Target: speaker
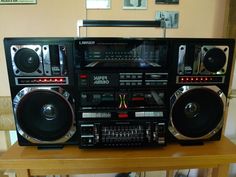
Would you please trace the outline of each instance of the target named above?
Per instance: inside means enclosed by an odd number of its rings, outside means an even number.
[[[170,135],[170,141],[178,141],[182,143],[190,143],[201,142],[209,140],[219,140],[221,136],[223,125],[224,127],[224,114],[227,103],[228,89],[229,91],[230,76],[232,69],[234,44],[234,40],[228,39],[181,39],[176,41],[173,48],[174,53],[171,57],[173,62],[169,82],[170,83],[169,88],[169,121],[168,128]]]
[[[73,67],[74,59],[73,52],[74,42],[73,38],[4,38],[4,44],[7,64],[12,101],[18,141],[20,145],[36,145],[42,147],[62,146],[66,144],[78,144],[77,139],[75,107],[74,74]]]
[[[225,96],[219,88],[215,86],[182,86],[173,94],[171,98],[170,123],[170,130],[173,135],[177,138],[181,140],[187,140],[206,139],[211,137],[221,129],[223,125],[223,115],[225,107],[226,100]]]

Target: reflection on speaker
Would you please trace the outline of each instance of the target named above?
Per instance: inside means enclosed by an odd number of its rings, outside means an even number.
[[[76,131],[75,119],[73,107],[74,101],[70,94],[63,89],[59,87],[53,87],[49,88],[43,87],[26,87],[20,90],[13,100],[14,108],[14,112],[17,124],[17,129],[20,134],[29,141],[33,143],[42,143],[46,144],[63,143],[70,139]]]
[[[223,124],[223,116],[226,100],[224,93],[216,86],[182,86],[172,95],[171,99],[171,105],[169,130],[177,139],[182,140],[186,140],[207,139],[211,137],[215,134],[222,128]]]

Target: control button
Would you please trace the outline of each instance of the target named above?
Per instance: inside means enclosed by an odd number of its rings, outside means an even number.
[[[142,75],[138,75],[137,78],[140,79],[142,78]]]
[[[124,82],[120,82],[120,86],[124,86],[126,84]]]
[[[128,114],[126,113],[119,113],[118,116],[120,118],[128,118]]]
[[[87,86],[88,84],[86,79],[81,79],[81,83],[80,81],[81,86]]]
[[[83,93],[81,95],[81,99],[87,99],[87,94]]]
[[[162,77],[160,75],[156,74],[152,74],[149,76],[153,79],[160,79]]]
[[[114,97],[113,93],[106,93],[102,94],[102,101],[114,101]]]
[[[99,94],[93,94],[93,98],[92,102],[95,103],[93,102],[97,103],[101,101],[101,95]]]
[[[163,137],[159,137],[158,140],[159,145],[160,144],[164,144],[165,142],[165,138]]]
[[[130,99],[133,101],[144,101],[146,99],[143,97],[134,97]]]
[[[159,111],[161,112],[152,112],[154,113],[154,117],[163,117],[163,115],[164,117],[163,112]]]
[[[153,112],[144,112],[144,117],[153,117]]]
[[[148,82],[145,84],[148,85],[148,86],[152,84]]]
[[[132,84],[130,82],[125,82],[127,83],[124,85],[129,86]]]
[[[133,76],[130,78],[135,79],[137,78],[136,75],[131,75]]]
[[[134,82],[131,83],[132,86],[136,86],[136,83]]]
[[[96,117],[95,115],[96,118],[101,118],[102,116],[102,114],[100,113],[95,113]]]
[[[101,113],[101,118],[111,118],[111,113]]]
[[[143,84],[140,82],[138,82],[137,85],[140,86]]]
[[[82,118],[96,118],[96,113],[82,113]]]
[[[144,117],[144,112],[135,112],[135,117]]]
[[[82,144],[85,146],[89,146],[94,145],[94,137],[81,137]]]
[[[125,76],[124,75],[120,75],[120,79],[125,79]]]
[[[80,76],[80,79],[87,79],[88,77],[88,75],[86,74],[80,74],[79,78]]]
[[[126,78],[129,79],[132,77],[130,75],[126,75]]]

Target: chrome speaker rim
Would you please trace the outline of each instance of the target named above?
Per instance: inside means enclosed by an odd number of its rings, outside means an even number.
[[[226,102],[226,98],[225,94],[221,91],[221,89],[216,86],[182,86],[171,96],[170,101],[171,99],[170,108],[170,119],[169,123],[168,128],[172,135],[179,140],[199,140],[208,139],[210,138],[218,132],[223,127],[224,121],[224,114]],[[223,104],[223,113],[217,126],[206,134],[202,136],[196,137],[192,137],[186,136],[179,131],[176,127],[173,121],[173,108],[177,101],[186,93],[193,90],[194,89],[204,89],[202,88],[208,89],[211,91],[215,92],[219,97]]]
[[[74,111],[73,107],[69,101],[70,94],[67,91],[60,87],[25,87],[17,93],[13,100],[13,110],[15,118],[16,124],[16,128],[18,133],[27,140],[32,143],[39,144],[58,144],[63,143],[67,141],[75,134],[76,130],[76,124]],[[70,127],[68,130],[62,137],[55,140],[49,141],[41,140],[34,137],[25,132],[23,128],[21,127],[17,117],[17,112],[19,105],[21,102],[22,98],[29,94],[40,90],[42,90],[54,93],[65,101],[69,107],[71,114],[72,112],[71,123]]]

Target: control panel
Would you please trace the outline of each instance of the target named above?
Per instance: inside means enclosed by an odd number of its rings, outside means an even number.
[[[96,122],[90,123],[84,123],[80,124],[81,142],[80,146],[88,148],[91,147],[118,147],[116,146],[125,147],[129,146],[131,147],[149,145],[149,146],[160,145],[160,146],[165,145],[166,141],[165,138],[166,130],[165,123],[161,121],[159,122],[147,122],[141,121],[140,124],[135,123],[131,122],[117,122],[113,124],[108,124],[99,122],[95,123]]]

